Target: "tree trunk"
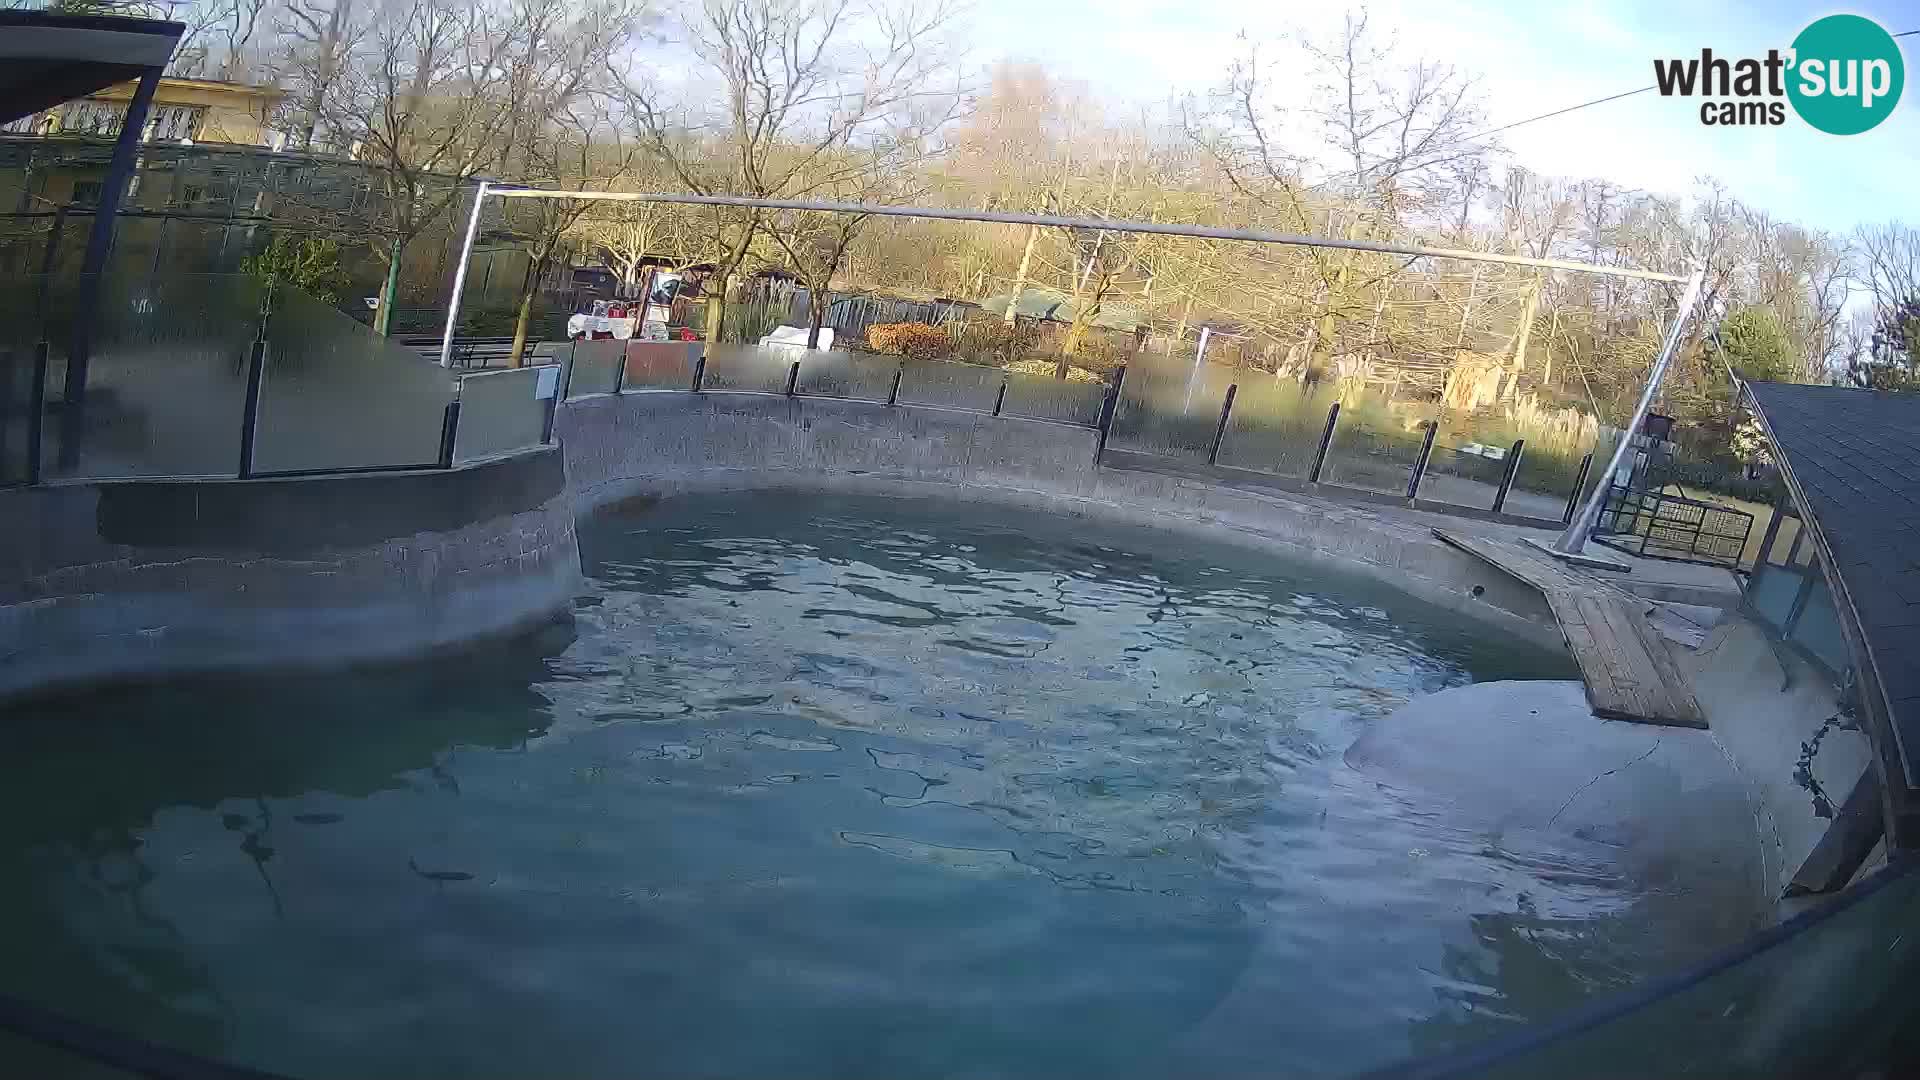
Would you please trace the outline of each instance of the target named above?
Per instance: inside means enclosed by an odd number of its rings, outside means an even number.
[[[544,256],[529,262],[522,288],[509,362],[509,366],[516,368],[523,366],[530,320],[531,306],[547,268],[548,258]]]
[[[374,331],[381,336],[389,336],[391,327],[391,316],[397,293],[401,257],[404,249],[400,240],[396,239],[392,242],[389,254],[389,269],[380,296],[374,324]]]
[[[1533,323],[1536,316],[1539,295],[1540,281],[1536,278],[1532,287],[1528,292],[1524,303],[1515,344],[1506,377],[1503,381],[1500,396],[1502,400],[1510,399],[1515,392],[1520,374],[1524,368]]]
[[[809,287],[808,305],[809,309],[809,330],[806,345],[809,350],[818,348],[820,334],[828,309],[830,294],[829,289]]]
[[[719,343],[724,323],[724,313],[727,301],[727,294],[732,274],[731,268],[717,270],[708,280],[709,288],[706,316],[706,340],[710,343]]]

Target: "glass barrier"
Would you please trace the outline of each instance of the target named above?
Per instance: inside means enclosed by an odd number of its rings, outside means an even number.
[[[296,290],[280,287],[272,298],[265,377],[261,389],[254,447],[255,474],[341,470],[430,465],[438,462],[447,403],[453,399],[454,376],[436,363],[372,331],[344,313]]]
[[[1516,469],[1503,512],[1551,521],[1561,520],[1582,460],[1592,441],[1592,420],[1578,409],[1521,409],[1475,413],[1443,412],[1419,495],[1424,499],[1490,511],[1512,459],[1515,445],[1520,447]]]
[[[1148,360],[1143,356],[1140,363],[1130,364],[1108,438],[1108,445],[1115,449],[1167,456],[1205,459],[1212,447],[1227,386],[1236,383],[1236,376],[1250,376],[1250,382],[1263,377],[1262,373],[1206,364],[1199,367],[1159,358]]]
[[[803,359],[803,351],[750,345],[716,344],[706,346],[702,390],[785,394],[794,361]]]
[[[627,390],[691,390],[696,361],[700,357],[703,344],[698,342],[659,342],[632,341],[624,343],[625,370],[621,386]]]
[[[1064,380],[1042,375],[1008,374],[1006,394],[1001,406],[1001,415],[1030,419],[1046,420],[1085,426],[1097,426],[1108,389],[1108,383]]]
[[[1754,612],[1767,621],[1777,633],[1783,629],[1790,615],[1805,575],[1789,568],[1764,563],[1755,568],[1746,588],[1747,600]]]
[[[809,353],[804,356],[796,390],[798,395],[886,402],[892,392],[894,377],[901,367],[898,359],[838,351]]]
[[[1426,435],[1420,419],[1411,415],[1399,415],[1387,408],[1368,402],[1342,407],[1322,473],[1321,481],[1357,489],[1404,496]]]
[[[41,278],[27,278],[0,290],[0,484],[22,483],[28,479],[29,436],[32,415],[38,405],[33,399],[33,376],[42,324],[37,307]]]
[[[0,1075],[21,1078],[58,1078],[62,1080],[148,1080],[154,1073],[123,1070],[79,1053],[0,1029]]]
[[[249,356],[260,325],[261,289],[256,280],[246,275],[174,275],[150,281],[146,276],[105,275],[90,296],[79,278],[59,282],[49,293],[49,401],[56,402],[43,429],[43,476],[66,478],[169,476],[233,477],[238,471]],[[84,394],[77,385],[71,402],[67,380],[84,378]],[[83,374],[77,371],[78,349],[87,350]]]
[[[1791,631],[1790,640],[1804,648],[1833,672],[1846,672],[1851,665],[1851,659],[1830,591],[1823,575],[1816,569],[1809,594],[1802,610]]]
[[[1515,1080],[1693,1076],[1723,1078],[1883,1076],[1890,1045],[1908,1046],[1915,1005],[1908,987],[1920,955],[1920,936],[1912,931],[1920,909],[1920,872],[1902,865],[1884,869],[1823,906],[1764,932],[1731,955],[1695,974],[1661,981],[1567,1020],[1474,1048],[1450,1060],[1421,1062],[1377,1074],[1381,1079],[1413,1075],[1438,1080]]]
[[[998,368],[945,361],[908,359],[904,366],[899,389],[898,403],[932,406],[983,412],[992,412],[1006,374]]]
[[[614,340],[589,340],[575,341],[572,356],[572,364],[567,389],[568,400],[596,394],[614,393],[621,366],[625,361],[626,342]]]
[[[1279,381],[1252,371],[1238,383],[1234,406],[1221,442],[1218,464],[1262,471],[1300,479],[1308,478],[1335,396],[1331,388],[1311,388],[1292,380]]]
[[[503,370],[461,377],[458,396],[460,406],[454,445],[454,459],[457,463],[543,445],[549,401],[557,389],[560,371],[556,365]]]

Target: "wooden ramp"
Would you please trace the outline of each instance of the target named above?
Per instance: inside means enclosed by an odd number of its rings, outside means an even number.
[[[1432,533],[1443,542],[1481,559],[1540,591],[1547,601],[1582,672],[1588,699],[1595,713],[1603,718],[1697,728],[1707,726],[1695,699],[1664,642],[1643,616],[1649,602],[1573,569],[1524,545],[1435,528]]]

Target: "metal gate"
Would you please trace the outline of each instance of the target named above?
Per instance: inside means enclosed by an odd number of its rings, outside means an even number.
[[[1615,485],[1611,488],[1591,537],[1598,543],[1638,556],[1702,563],[1735,569],[1739,567],[1755,520],[1750,513],[1652,490]]]

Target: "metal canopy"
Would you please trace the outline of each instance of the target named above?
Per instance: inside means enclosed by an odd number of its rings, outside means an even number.
[[[185,28],[183,23],[159,20],[0,10],[0,124],[8,123],[104,88],[137,79],[150,70],[164,68]]]

